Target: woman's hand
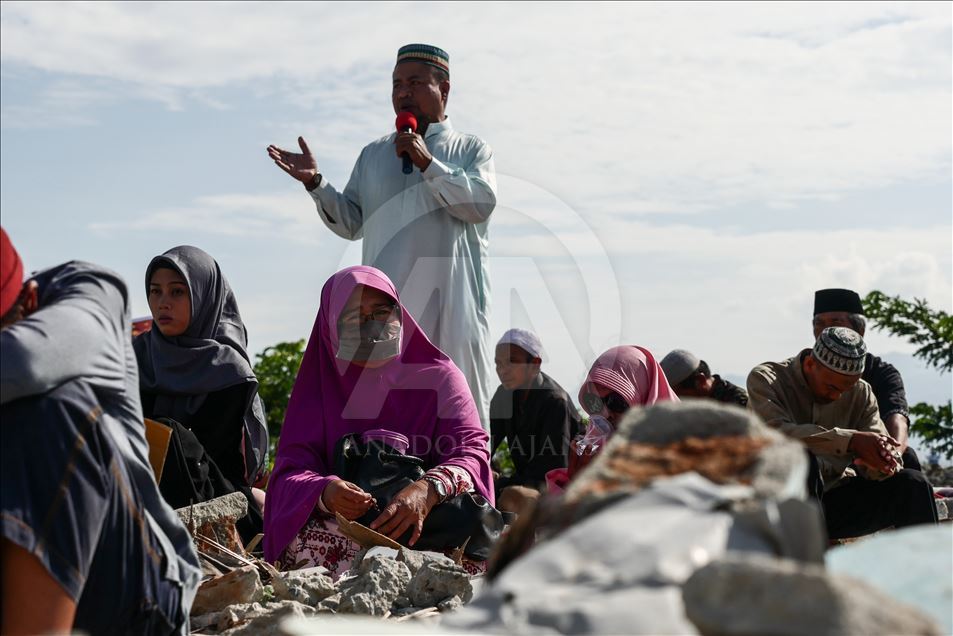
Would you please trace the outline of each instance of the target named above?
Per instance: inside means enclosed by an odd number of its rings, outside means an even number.
[[[370,528],[397,540],[410,528],[414,529],[408,545],[413,546],[420,536],[425,518],[433,507],[438,502],[439,496],[433,486],[427,481],[419,480],[403,489],[393,498],[391,502],[371,524]]]
[[[375,503],[372,496],[353,483],[342,480],[334,480],[326,486],[322,496],[322,501],[325,507],[332,513],[339,513],[349,520],[357,519],[370,509]]]

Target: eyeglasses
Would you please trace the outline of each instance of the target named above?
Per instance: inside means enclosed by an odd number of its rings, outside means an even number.
[[[591,415],[596,415],[602,413],[604,409],[617,414],[625,413],[630,407],[627,401],[616,392],[611,392],[604,397],[601,397],[595,393],[588,393],[582,396],[581,401],[581,405],[586,412]]]
[[[371,320],[383,322],[388,320],[393,314],[397,307],[396,303],[379,307],[368,314],[361,314],[358,310],[351,312],[346,316],[342,316],[339,322],[343,325],[348,325],[352,326],[364,323]]]

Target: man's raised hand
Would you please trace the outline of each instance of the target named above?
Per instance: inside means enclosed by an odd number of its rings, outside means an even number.
[[[269,156],[278,167],[294,178],[307,186],[311,184],[318,173],[317,164],[304,138],[299,136],[298,141],[301,153],[290,152],[273,145],[268,146],[267,151]]]

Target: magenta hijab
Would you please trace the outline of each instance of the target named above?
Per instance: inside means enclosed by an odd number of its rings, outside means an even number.
[[[488,439],[464,375],[445,354],[433,345],[401,303],[393,283],[380,270],[365,266],[346,268],[328,279],[322,290],[320,307],[288,405],[267,494],[264,519],[264,552],[267,561],[275,561],[308,521],[326,485],[335,480],[333,451],[338,439],[347,434],[382,428],[402,433],[410,439],[408,453],[423,458],[429,466],[452,465],[465,469],[473,480],[476,490],[493,504],[494,492],[487,448]],[[356,286],[365,285],[389,294],[400,306],[402,321],[400,354],[377,369],[364,368],[336,358],[338,344],[337,319]]]
[[[631,345],[625,345],[612,348],[600,355],[593,364],[585,381],[579,392],[579,398],[581,403],[589,383],[598,384],[614,391],[624,398],[630,407],[650,405],[660,401],[680,401],[671,387],[662,369],[651,352],[643,347]]]

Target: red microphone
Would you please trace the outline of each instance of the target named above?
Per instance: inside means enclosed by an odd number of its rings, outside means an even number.
[[[411,112],[403,111],[397,115],[396,122],[396,127],[399,132],[416,132],[417,126],[417,119]],[[411,174],[413,169],[413,165],[409,156],[406,152],[402,154],[403,165],[402,170],[404,174]]]

